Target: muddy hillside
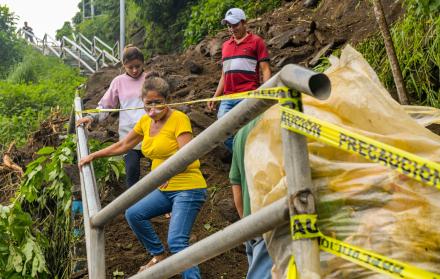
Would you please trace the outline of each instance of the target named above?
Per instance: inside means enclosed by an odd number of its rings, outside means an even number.
[[[250,30],[264,38],[269,48],[273,74],[290,62],[310,67],[317,65],[320,57],[328,55],[334,50],[348,43],[355,44],[372,34],[377,30],[372,8],[367,1],[351,0],[323,0],[315,7],[305,7],[303,0],[285,1],[284,6],[259,18],[248,20],[248,26]],[[226,29],[213,36],[205,38],[202,42],[180,54],[154,56],[145,63],[145,70],[158,70],[172,85],[172,102],[211,97],[215,91],[221,72],[221,45],[229,36]],[[203,173],[208,183],[209,198],[199,215],[191,237],[191,243],[200,240],[232,223],[237,219],[228,185],[228,176],[230,155],[222,145],[201,159]],[[127,277],[136,273],[139,267],[150,259],[129,228],[122,214],[111,222],[105,229],[107,277],[112,279],[115,270]],[[46,145],[58,145],[65,134],[64,126],[68,119],[60,116],[55,112],[31,138],[26,148],[18,150],[11,145],[9,156],[23,168],[34,156],[35,151]],[[203,278],[228,278],[237,279],[246,277],[247,261],[243,247],[238,247],[222,255],[200,265]],[[114,67],[98,72],[89,78],[83,97],[85,108],[94,108],[114,77],[121,73],[121,69]],[[215,112],[207,112],[205,104],[178,107],[190,116],[195,134],[197,135],[215,121]],[[89,135],[102,141],[114,141],[117,137],[118,115],[115,113],[97,127],[93,127]],[[403,12],[399,2],[394,0],[382,0],[389,22],[395,21]],[[123,185],[113,185],[102,193],[101,199],[104,206],[124,191]],[[168,218],[160,217],[153,221],[162,239],[166,240]],[[18,183],[14,177],[4,169],[0,169],[1,183]],[[86,270],[75,273],[74,278],[86,278]],[[7,201],[14,189],[0,198]],[[148,172],[148,168],[144,167],[144,173]]]
[[[334,50],[348,43],[354,44],[362,40],[377,30],[372,8],[367,1],[347,0],[324,0],[316,7],[305,7],[303,1],[290,1],[280,8],[259,18],[248,20],[248,26],[251,31],[263,37],[266,41],[270,51],[272,72],[276,72],[288,63],[295,63],[310,67],[317,65],[320,57],[328,55]],[[225,29],[212,37],[207,37],[200,43],[181,54],[154,56],[145,63],[146,70],[157,70],[170,82],[172,89],[171,101],[175,102],[211,97],[215,91],[221,72],[221,45],[230,36]],[[229,155],[225,148],[220,146],[201,159],[202,169],[209,186],[209,198],[198,218],[191,240],[196,241],[205,237],[235,221],[237,217],[233,205],[228,184]],[[110,278],[115,270],[123,271],[125,276],[135,274],[140,266],[150,259],[136,239],[121,215],[106,227],[106,245],[107,273]],[[239,247],[200,265],[203,278],[245,278],[247,263],[243,247]],[[91,76],[87,84],[84,98],[85,108],[94,108],[108,87],[112,79],[121,72],[121,68],[109,68]],[[185,106],[178,108],[189,115],[196,135],[215,121],[215,112],[207,112],[205,103],[199,105]],[[117,114],[114,114],[98,127],[94,127],[91,136],[103,140],[115,140],[117,135]],[[384,5],[389,22],[395,21],[403,12],[399,4],[392,0],[385,0]],[[166,238],[167,218],[159,218],[153,221],[164,241]],[[124,189],[116,187],[104,199],[104,203],[108,203]]]

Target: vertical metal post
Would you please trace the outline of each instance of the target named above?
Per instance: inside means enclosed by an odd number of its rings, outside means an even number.
[[[86,241],[88,265],[89,278],[98,279],[105,279],[105,241],[103,228],[93,227],[90,223],[90,217],[98,213],[101,209],[96,181],[94,177],[94,174],[91,163],[81,169],[80,174],[82,189],[82,197],[84,212],[84,221],[86,237]],[[81,126],[77,127],[78,147],[78,160],[90,153],[87,146],[87,140],[84,127]],[[77,95],[75,98],[75,110],[78,111],[82,110],[81,98]],[[78,120],[82,115],[76,113],[76,119]]]
[[[95,0],[90,0],[91,10],[91,18],[93,19],[95,14],[94,5],[93,1]]]
[[[125,0],[120,0],[120,42],[119,46],[120,52],[120,60],[122,61],[123,54],[123,50],[125,46]]]
[[[83,21],[84,21],[86,17],[85,12],[85,1],[87,0],[82,0],[83,15]]]
[[[315,214],[315,200],[313,195],[316,191],[313,187],[311,176],[306,137],[290,131],[286,129],[282,129],[282,138],[285,167],[288,190],[289,211],[291,217],[298,214]],[[304,278],[321,278],[320,273],[319,247],[317,239],[301,239],[292,242],[293,253],[297,268],[297,275],[299,279]],[[298,104],[286,102],[283,106],[302,111],[301,93],[295,91],[287,93],[289,98],[298,97]],[[292,96],[293,93],[297,96]]]

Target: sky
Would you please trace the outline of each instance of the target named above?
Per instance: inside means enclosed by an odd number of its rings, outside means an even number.
[[[81,0],[0,0],[0,5],[6,5],[19,18],[16,22],[17,28],[23,27],[23,21],[27,21],[29,26],[33,28],[34,33],[38,38],[43,38],[45,32],[54,38],[57,29],[60,29],[65,21],[70,21],[79,9],[76,7]]]

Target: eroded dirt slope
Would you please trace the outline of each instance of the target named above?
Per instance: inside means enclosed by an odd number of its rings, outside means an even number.
[[[269,47],[272,71],[275,72],[288,63],[297,63],[311,68],[318,63],[318,58],[347,43],[356,43],[377,31],[372,8],[366,0],[324,0],[315,8],[304,8],[302,0],[286,2],[284,6],[259,18],[249,20],[248,25],[251,30],[265,39]],[[180,54],[156,56],[148,60],[145,65],[146,70],[157,70],[169,81],[173,88],[172,101],[182,101],[210,97],[215,91],[221,71],[221,44],[230,36],[225,29],[213,37],[206,38],[199,44]],[[202,170],[209,185],[209,198],[199,216],[191,238],[192,242],[199,240],[228,225],[237,218],[232,203],[228,181],[228,152],[221,146],[201,158]],[[114,271],[122,271],[127,277],[136,273],[140,266],[150,259],[129,228],[122,214],[106,226],[106,251],[107,277],[111,278]],[[239,247],[200,265],[203,278],[245,278],[247,263],[243,247]],[[35,134],[27,148],[13,151],[13,159],[23,167],[33,156],[38,147],[57,144],[59,140],[58,133],[62,126],[56,126],[55,131],[50,124],[58,120],[51,119]],[[87,84],[84,98],[85,108],[94,108],[108,87],[112,79],[122,71],[119,67],[106,69],[91,76]],[[204,104],[178,108],[190,116],[195,134],[200,133],[215,120],[215,113],[206,111]],[[114,141],[117,137],[117,114],[112,114],[106,121],[93,129],[90,135],[103,141]],[[395,21],[402,12],[399,1],[382,0],[390,22]],[[120,185],[113,185],[103,198],[103,205],[107,204],[125,189]],[[153,221],[162,239],[166,240],[167,219],[160,217]],[[79,276],[75,278],[87,278]],[[144,173],[148,171],[145,167]]]

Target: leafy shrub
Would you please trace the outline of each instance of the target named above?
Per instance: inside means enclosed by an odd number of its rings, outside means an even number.
[[[68,38],[72,39],[72,35],[74,32],[74,30],[70,22],[69,21],[65,21],[62,27],[56,31],[55,39],[59,41],[61,41],[64,36],[68,37]]]
[[[203,37],[216,31],[222,28],[221,23],[221,19],[223,19],[225,14],[228,9],[235,7],[241,8],[245,11],[247,18],[252,18],[281,5],[282,1],[278,0],[263,1],[263,0],[250,1],[244,0],[202,0],[191,8],[191,17],[184,32],[184,43],[185,47],[199,42]]]
[[[125,176],[125,164],[121,157],[110,157],[108,158],[101,158],[94,161],[93,163],[95,175],[98,184],[101,188],[107,184],[111,182],[118,181]],[[94,152],[98,150],[102,149],[112,144],[111,142],[102,143],[96,140],[92,139],[88,142],[90,148],[90,152]]]
[[[0,5],[0,78],[4,78],[7,74],[12,65],[13,65],[22,58],[22,48],[20,44],[20,40],[17,38],[15,24],[16,18],[14,14],[10,12],[7,6]]]
[[[72,182],[65,170],[66,166],[74,164],[76,146],[74,137],[70,136],[58,147],[44,147],[37,152],[38,158],[27,165],[25,174],[13,201],[9,206],[0,206],[0,267],[0,274],[6,278],[70,278],[70,246],[72,238],[70,208],[72,195],[71,190]],[[116,158],[100,159],[94,165],[96,176],[101,179],[101,183],[111,183],[120,177],[124,169],[122,160]],[[92,145],[93,149],[100,149],[106,146],[93,140]]]
[[[28,53],[22,62],[17,65],[9,75],[7,81],[0,81],[0,145],[5,146],[14,139],[19,145],[24,144],[28,134],[37,129],[40,122],[50,111],[54,107],[59,107],[63,113],[69,112],[73,102],[75,88],[83,82],[84,78],[79,76],[77,70],[64,65],[60,60],[50,57],[46,57],[33,50],[27,49]]]

